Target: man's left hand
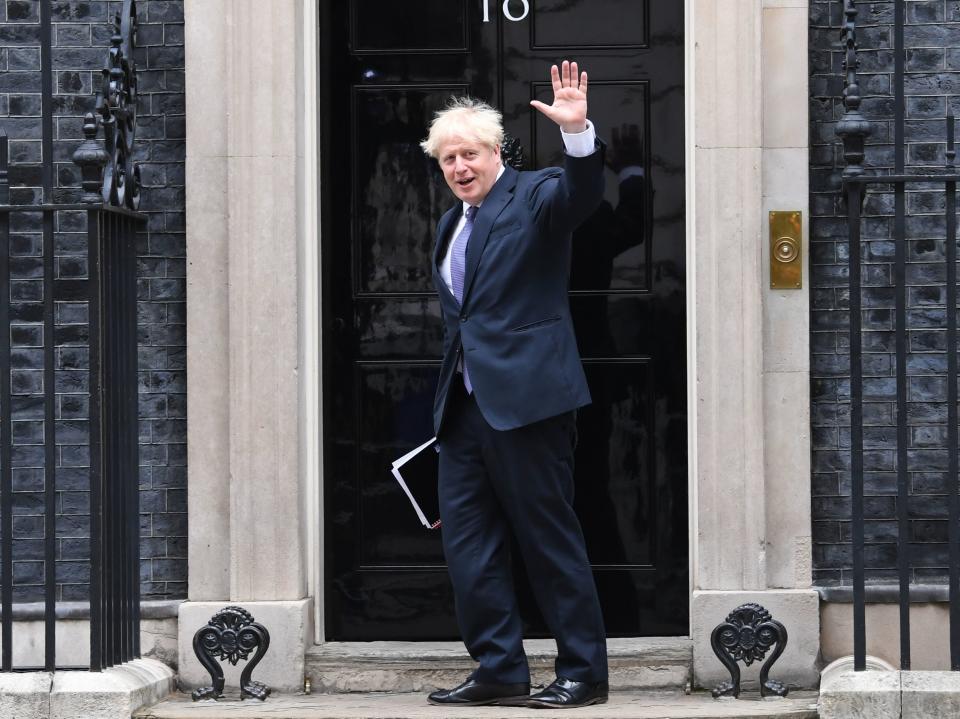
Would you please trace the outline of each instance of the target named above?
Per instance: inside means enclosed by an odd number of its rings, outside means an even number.
[[[551,68],[551,77],[554,94],[554,100],[551,106],[535,100],[531,101],[531,105],[560,126],[561,130],[570,134],[580,133],[586,130],[588,77],[586,72],[579,73],[576,62],[563,61],[561,69],[554,64]]]

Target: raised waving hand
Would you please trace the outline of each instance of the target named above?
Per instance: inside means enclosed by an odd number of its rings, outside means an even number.
[[[554,94],[553,104],[549,105],[535,100],[531,101],[531,105],[561,127],[565,133],[578,133],[586,130],[588,77],[586,72],[579,72],[577,63],[564,60],[560,69],[555,64],[551,68],[551,77]]]

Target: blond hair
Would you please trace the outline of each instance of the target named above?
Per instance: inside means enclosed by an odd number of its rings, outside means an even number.
[[[478,143],[492,148],[502,144],[504,133],[501,113],[485,102],[468,97],[455,97],[450,100],[445,108],[437,112],[431,124],[428,137],[419,144],[428,156],[437,159],[442,145],[455,138]]]

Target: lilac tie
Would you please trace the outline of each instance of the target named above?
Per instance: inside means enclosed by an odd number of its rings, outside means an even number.
[[[451,252],[451,281],[454,294],[458,302],[462,305],[465,275],[465,263],[467,247],[472,230],[476,213],[478,208],[470,205],[465,212],[466,221],[461,231],[454,240]],[[464,383],[468,393],[472,393],[472,385],[470,381],[465,362],[461,361]]]
[[[455,239],[452,247],[451,264],[451,281],[454,294],[458,302],[462,305],[463,297],[463,288],[465,276],[465,261],[468,242],[472,231],[477,208],[470,205],[465,212],[466,221],[462,229]]]

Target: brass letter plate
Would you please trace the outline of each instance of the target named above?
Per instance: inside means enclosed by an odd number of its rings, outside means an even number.
[[[770,288],[775,289],[800,289],[802,285],[802,213],[798,211],[769,211],[770,237]]]

